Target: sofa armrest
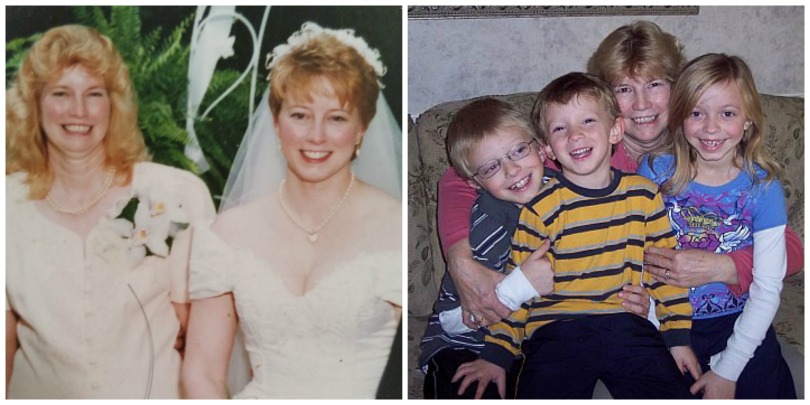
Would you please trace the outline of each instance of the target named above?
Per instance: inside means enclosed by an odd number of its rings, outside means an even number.
[[[408,316],[427,317],[432,313],[433,303],[438,295],[440,279],[436,277],[435,254],[441,259],[441,253],[435,250],[431,242],[431,238],[435,237],[435,220],[431,226],[430,216],[435,216],[435,203],[433,211],[429,208],[430,202],[428,195],[428,188],[436,184],[431,185],[423,165],[419,141],[416,135],[416,124],[409,118],[408,147],[409,163],[408,174]]]

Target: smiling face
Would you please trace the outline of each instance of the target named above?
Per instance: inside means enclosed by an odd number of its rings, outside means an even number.
[[[625,76],[613,89],[624,119],[625,133],[627,137],[626,141],[634,142],[640,145],[657,142],[665,134],[669,119],[669,103],[671,88],[670,82],[665,79],[654,79],[643,77],[635,77]]]
[[[41,116],[40,125],[46,136],[49,151],[75,156],[84,156],[94,153],[103,153],[102,142],[108,131],[111,107],[108,91],[101,79],[91,75],[81,66],[75,65],[65,69],[58,79],[45,85],[39,101]]]
[[[341,104],[330,82],[325,78],[320,78],[313,81],[308,98],[300,98],[292,95],[283,101],[274,123],[289,170],[305,182],[319,182],[327,179],[343,170],[348,170],[356,145],[360,144],[365,131],[357,108]]]
[[[731,168],[736,156],[736,150],[742,139],[744,132],[751,124],[747,119],[744,109],[743,98],[738,86],[733,81],[726,81],[709,86],[700,97],[689,115],[684,122],[683,127],[684,137],[697,155],[698,173],[701,167],[724,167]]]
[[[504,157],[522,144],[529,142],[533,139],[517,127],[505,127],[498,130],[483,139],[469,151],[467,159],[474,171],[493,161],[500,161],[501,168],[491,177],[484,179],[477,175],[468,183],[474,187],[482,187],[495,197],[501,200],[521,204],[527,203],[537,195],[543,184],[542,179],[543,174],[544,154],[535,142],[529,144],[530,152],[524,157],[514,161]]]
[[[610,182],[610,161],[612,146],[622,140],[623,124],[622,119],[615,119],[591,96],[575,96],[567,104],[551,103],[545,111],[545,132],[549,147],[547,151],[550,156],[558,161],[566,178],[584,188],[599,189],[608,186]]]

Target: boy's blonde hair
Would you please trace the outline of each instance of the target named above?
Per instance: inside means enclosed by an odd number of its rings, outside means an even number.
[[[527,141],[537,138],[535,133],[525,114],[519,111],[509,103],[492,98],[484,98],[472,102],[461,108],[452,119],[447,131],[446,147],[451,164],[461,176],[467,179],[472,179],[478,168],[470,166],[476,163],[469,161],[468,157],[472,150],[478,146],[485,138],[496,135],[498,131],[508,128],[515,128],[525,134]]]
[[[109,129],[102,142],[106,158],[104,165],[115,169],[120,185],[130,182],[134,164],[147,158],[145,143],[137,122],[138,107],[135,93],[127,65],[110,39],[91,28],[79,25],[66,25],[49,30],[34,44],[22,62],[14,82],[6,95],[6,150],[7,154],[6,173],[23,172],[27,173],[26,183],[30,186],[29,199],[40,199],[46,196],[53,182],[53,174],[49,166],[46,134],[42,132],[40,124],[41,117],[40,100],[43,90],[47,84],[59,79],[64,71],[71,67],[80,66],[93,76],[100,79],[105,87],[110,101]]]
[[[598,76],[607,82],[611,86],[615,86],[626,76],[635,77],[662,78],[671,82],[675,81],[680,70],[686,60],[683,54],[683,46],[676,37],[661,30],[659,26],[649,21],[642,20],[625,25],[613,31],[603,40],[589,59],[587,66],[588,73]]]
[[[686,140],[683,131],[683,123],[687,119],[702,95],[711,86],[728,82],[737,86],[743,98],[743,111],[747,121],[752,122],[744,132],[738,149],[743,155],[744,165],[743,169],[751,175],[755,182],[759,180],[755,174],[754,164],[759,165],[767,174],[764,180],[768,181],[779,175],[780,171],[778,164],[769,157],[763,147],[764,135],[762,131],[764,123],[764,117],[759,96],[752,73],[746,63],[740,57],[711,53],[696,58],[688,64],[681,73],[678,81],[673,88],[671,97],[669,131],[674,135],[673,144],[667,151],[675,156],[675,173],[662,187],[662,191],[667,194],[678,194],[696,175],[696,152]]]
[[[540,92],[534,105],[531,116],[535,131],[544,142],[548,145],[548,135],[546,131],[546,112],[551,104],[566,105],[577,97],[587,96],[593,98],[614,120],[621,116],[620,107],[611,88],[605,82],[595,75],[578,72],[572,72],[557,78],[544,87]]]

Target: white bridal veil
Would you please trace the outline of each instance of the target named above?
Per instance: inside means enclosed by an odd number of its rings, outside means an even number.
[[[278,147],[279,143],[268,101],[267,90],[251,120],[251,124],[239,147],[223,193],[220,211],[249,202],[259,196],[277,189],[286,172],[286,162],[282,153]],[[376,102],[376,113],[369,125],[362,142],[361,153],[352,164],[352,170],[358,178],[400,199],[402,194],[401,131],[381,91]]]

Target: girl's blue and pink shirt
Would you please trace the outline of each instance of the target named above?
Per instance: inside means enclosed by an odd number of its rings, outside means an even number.
[[[778,180],[754,182],[754,177],[743,169],[736,178],[721,186],[708,186],[692,181],[676,195],[663,195],[669,218],[681,249],[700,249],[717,253],[727,253],[753,245],[753,232],[787,224],[787,213],[781,184]],[[742,311],[749,293],[737,296],[723,283],[710,283],[690,290],[690,299],[693,309],[693,319],[705,319],[728,315]],[[637,174],[647,177],[660,186],[673,175],[675,159],[672,155],[660,155],[655,157],[651,165],[646,155],[641,161]],[[767,173],[756,165],[754,174],[757,179],[764,179]]]

